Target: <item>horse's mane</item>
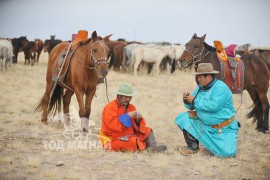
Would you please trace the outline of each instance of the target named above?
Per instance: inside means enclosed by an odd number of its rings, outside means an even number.
[[[80,42],[81,46],[82,45],[89,43],[92,39],[93,38],[88,38],[88,39]],[[97,36],[97,40],[102,40],[103,38],[99,36]]]
[[[216,52],[216,48],[207,44],[205,41],[204,44],[205,46],[209,51]]]

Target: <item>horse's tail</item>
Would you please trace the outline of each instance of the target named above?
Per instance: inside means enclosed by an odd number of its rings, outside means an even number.
[[[63,88],[58,84],[57,84],[52,96],[51,95],[50,102],[48,108],[48,115],[52,110],[53,112],[54,115],[58,109],[59,112],[61,109],[61,103],[63,96]]]
[[[61,103],[63,95],[63,90],[61,86],[57,84],[53,94],[51,98],[50,99],[48,107],[48,113],[47,111],[48,115],[52,110],[53,112],[54,115],[58,109],[58,113],[61,109]],[[46,103],[46,95],[45,93],[38,103],[36,108],[35,108],[34,112],[39,112],[43,110],[44,110]]]
[[[247,114],[247,118],[253,118],[252,124],[253,123],[257,122],[257,128],[258,126],[259,121],[258,123],[258,121],[260,117],[260,116],[262,113],[262,106],[258,95],[256,92],[256,96],[255,99],[256,99],[254,103],[251,107],[254,108]]]

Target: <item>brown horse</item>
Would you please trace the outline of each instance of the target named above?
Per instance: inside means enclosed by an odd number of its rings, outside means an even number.
[[[37,53],[36,49],[36,45],[34,41],[29,41],[26,46],[26,47],[23,48],[23,49],[25,56],[25,65],[34,65],[36,58]]]
[[[259,49],[255,49],[250,51],[252,52],[250,53],[254,53],[253,54],[258,56],[263,59],[266,63],[270,71],[270,50]]]
[[[42,50],[43,48],[43,41],[39,39],[35,39],[34,41],[35,41],[36,50],[37,56],[36,61],[39,62],[39,58]]]
[[[57,45],[62,42],[62,40],[56,39],[55,40],[55,35],[53,36],[49,36],[52,38],[50,39],[45,40],[44,45],[44,52],[48,52],[50,55],[51,50]]]
[[[264,132],[269,129],[268,120],[269,122],[269,104],[267,96],[267,92],[269,87],[269,77],[270,77],[268,68],[266,64],[263,60],[258,57],[251,54],[246,55],[242,55],[241,58],[245,66],[244,79],[244,90],[247,90],[250,96],[254,103],[253,108],[247,115],[248,119],[249,118],[253,117],[253,122],[257,122],[256,130],[260,132]],[[221,68],[216,52],[216,48],[213,47],[204,42],[206,35],[199,37],[195,34],[194,34],[190,41],[186,45],[186,49],[182,55],[180,59],[180,64],[185,68],[193,64],[195,65],[195,71],[199,63],[204,62],[212,63],[215,70],[221,72]],[[216,77],[220,79],[220,73]]]
[[[57,45],[51,52],[49,56],[49,60],[47,69],[46,82],[46,90],[35,111],[43,111],[41,121],[45,124],[47,124],[47,115],[53,110],[54,114],[59,107],[59,104],[61,107],[61,98],[63,98],[63,112],[67,115],[68,119],[65,121],[69,121],[69,107],[72,95],[75,93],[78,102],[79,108],[79,114],[81,118],[82,122],[82,130],[87,133],[88,129],[88,125],[91,109],[91,105],[92,99],[96,91],[96,87],[98,83],[100,78],[105,78],[108,72],[108,68],[107,59],[109,51],[107,44],[111,35],[107,36],[104,38],[98,37],[96,31],[94,31],[89,39],[82,41],[80,41],[74,49],[74,53],[72,54],[68,71],[64,81],[63,82],[65,87],[59,84],[58,83],[55,89],[51,95],[50,94],[54,85],[52,80],[55,66],[57,62],[59,56],[65,49],[69,42],[64,42]],[[84,94],[86,97],[84,103],[83,99]],[[64,94],[63,88],[67,88]]]
[[[12,62],[15,63],[17,63],[18,53],[22,50],[20,49],[25,49],[23,48],[27,47],[29,41],[28,40],[26,37],[27,36],[22,36],[18,38],[13,38],[12,40],[13,50],[13,54],[14,54]]]

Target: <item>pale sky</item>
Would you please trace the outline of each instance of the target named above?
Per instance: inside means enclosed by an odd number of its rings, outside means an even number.
[[[270,0],[43,0],[2,0],[0,3],[0,37],[14,38],[25,34],[30,41],[36,38],[44,40],[50,38],[50,35],[56,35],[56,38],[64,40],[71,40],[71,34],[76,33],[80,30],[87,30],[90,36],[95,29],[100,36],[113,34],[112,39],[124,38],[129,41],[134,40],[144,42],[150,42],[167,41],[173,43],[185,44],[192,36],[195,32],[199,36],[206,34],[206,42],[212,46],[214,40],[220,40],[225,46],[234,43],[239,45],[249,43],[253,46],[270,47]]]

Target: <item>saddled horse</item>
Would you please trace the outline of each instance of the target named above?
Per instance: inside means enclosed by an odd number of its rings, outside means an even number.
[[[55,40],[55,36],[51,36],[51,39],[49,39],[45,40],[44,45],[44,52],[48,52],[50,55],[51,50],[57,45],[62,42],[62,40],[56,39]]]
[[[59,57],[70,43],[64,42],[57,45],[51,52],[49,56],[49,60],[47,69],[46,82],[46,90],[42,98],[39,102],[35,110],[36,111],[43,111],[41,119],[42,123],[47,124],[47,115],[52,111],[56,112],[60,103],[61,106],[61,99],[63,96],[63,111],[68,117],[69,111],[69,107],[71,98],[75,92],[79,107],[79,115],[81,119],[82,123],[82,130],[87,132],[88,130],[87,122],[89,122],[89,120],[91,109],[91,105],[92,99],[96,91],[96,87],[100,79],[106,77],[108,72],[108,68],[107,59],[109,51],[107,44],[111,35],[102,38],[97,35],[96,31],[94,31],[89,39],[81,41],[74,47],[71,57],[69,67],[67,71],[67,74],[62,84],[57,84],[54,91],[52,91],[54,85],[52,80],[54,72],[55,67]],[[67,89],[64,93],[63,88]],[[85,102],[83,100],[86,95]],[[69,117],[68,119],[65,121],[69,121]]]
[[[36,39],[34,40],[35,44],[37,57],[36,56],[36,61],[39,62],[39,58],[43,48],[43,41],[40,39]]]
[[[17,63],[17,59],[19,51],[20,51],[24,50],[22,49],[26,47],[28,42],[29,42],[27,38],[25,37],[27,36],[22,36],[18,38],[13,38],[12,40],[13,50],[13,54],[14,54],[12,62],[15,63]]]
[[[2,61],[2,70],[4,73],[6,69],[7,71],[7,69],[8,64],[10,69],[11,67],[11,62],[13,55],[13,47],[10,41],[6,40],[0,40],[0,61]]]
[[[270,128],[268,123],[269,119],[269,104],[267,96],[267,92],[269,87],[269,77],[270,77],[268,68],[266,64],[263,60],[258,57],[251,54],[243,54],[241,58],[245,66],[244,79],[244,84],[243,89],[248,91],[251,98],[254,103],[253,108],[247,115],[248,119],[253,117],[253,122],[257,122],[256,130],[260,132],[264,132]],[[216,48],[213,47],[205,43],[205,39],[206,35],[199,37],[195,34],[194,34],[191,39],[186,45],[186,49],[182,55],[180,59],[180,64],[185,68],[193,64],[195,65],[195,71],[197,68],[198,64],[203,62],[212,63],[215,70],[221,72],[221,67],[216,52]],[[220,72],[217,76],[217,78],[221,79]]]

